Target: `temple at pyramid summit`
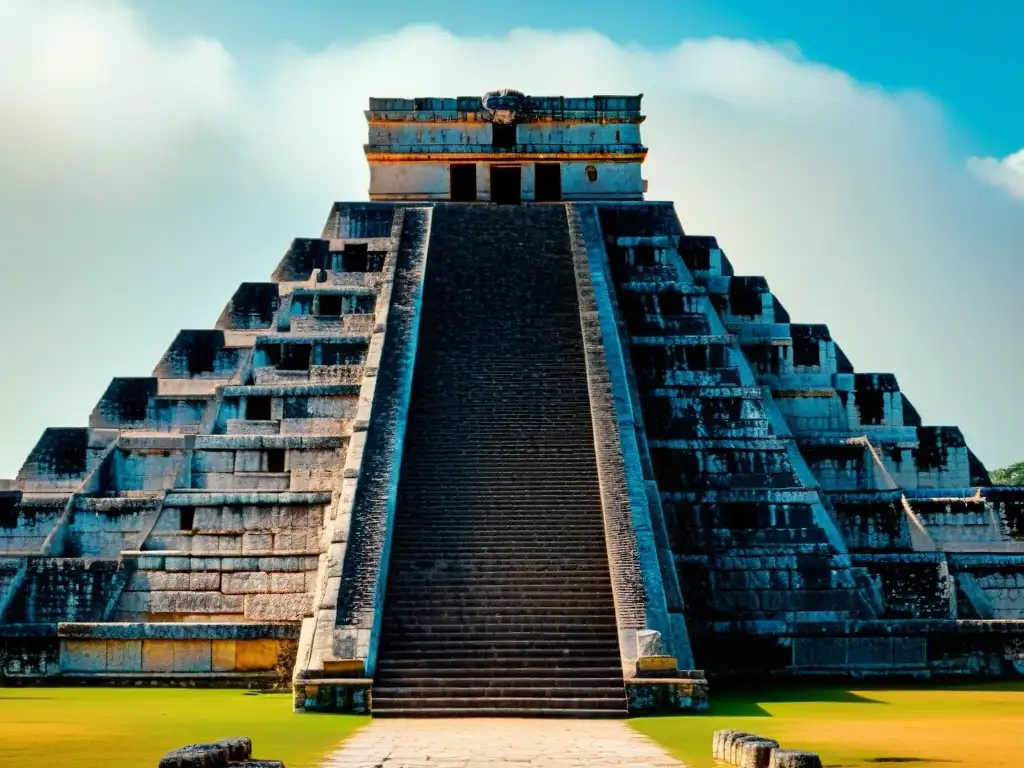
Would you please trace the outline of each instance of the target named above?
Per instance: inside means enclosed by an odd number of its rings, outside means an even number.
[[[46,428],[15,478],[0,481],[0,684],[48,682],[289,687],[297,709],[397,715],[598,715],[705,710],[716,682],[765,678],[973,678],[1024,673],[1024,490],[994,486],[956,427],[927,425],[891,374],[857,371],[824,324],[794,322],[762,276],[737,276],[715,237],[686,233],[686,211],[644,198],[641,96],[537,97],[503,89],[478,97],[369,100],[368,127],[369,201],[334,204],[319,237],[294,239],[268,281],[241,283],[212,329],[181,330],[150,374],[113,379],[83,427]]]

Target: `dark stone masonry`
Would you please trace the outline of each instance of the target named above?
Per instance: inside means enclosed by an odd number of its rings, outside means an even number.
[[[146,684],[291,687],[297,710],[417,714],[602,715],[704,711],[715,679],[774,677],[919,678],[1014,677],[1024,672],[1024,491],[994,486],[956,427],[930,425],[904,395],[894,374],[857,371],[823,323],[794,323],[764,277],[737,275],[715,237],[686,233],[671,203],[645,201],[639,96],[532,97],[508,90],[480,99],[371,99],[369,112],[370,202],[334,204],[320,237],[293,240],[269,282],[242,282],[212,329],[182,330],[149,375],[113,379],[84,427],[46,429],[15,478],[0,481],[0,683]],[[813,757],[774,748],[746,733],[751,760],[811,766]]]

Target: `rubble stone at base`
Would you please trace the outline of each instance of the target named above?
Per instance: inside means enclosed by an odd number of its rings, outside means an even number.
[[[294,710],[301,712],[326,712],[352,714],[366,714],[370,712],[371,702],[371,689],[372,681],[368,679],[339,679],[337,680],[296,680],[293,686]]]
[[[655,678],[634,678],[625,682],[629,713],[635,715],[681,713],[696,713],[708,711],[709,703],[709,688],[707,679]]]

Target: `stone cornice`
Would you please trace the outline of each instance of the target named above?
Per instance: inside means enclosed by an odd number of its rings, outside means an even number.
[[[625,163],[643,162],[647,154],[647,148],[629,152],[596,152],[583,149],[576,151],[557,150],[553,151],[537,150],[503,152],[497,151],[449,151],[425,152],[405,151],[399,152],[381,151],[369,145],[364,148],[368,162],[384,163],[445,162],[528,162],[541,160],[614,162]]]

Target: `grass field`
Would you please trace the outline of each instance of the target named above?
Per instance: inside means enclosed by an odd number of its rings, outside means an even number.
[[[0,765],[4,768],[34,768],[41,766],[88,768],[108,768],[112,765],[146,768],[155,766],[164,753],[186,744],[234,736],[248,736],[253,740],[254,756],[282,760],[288,768],[315,768],[323,756],[368,719],[364,717],[291,713],[291,694],[255,694],[234,690],[132,689],[105,688],[0,688]]]
[[[783,745],[819,751],[826,766],[849,768],[877,768],[888,765],[928,768],[1016,768],[1024,763],[1024,682],[970,687],[878,689],[808,688],[752,692],[712,691],[712,713],[705,716],[647,718],[630,721],[634,727],[666,745],[677,757],[696,768],[711,768],[711,736],[715,729],[735,728],[778,739]],[[239,735],[252,737],[256,756],[283,760],[288,768],[316,768],[324,755],[367,720],[361,717],[291,713],[290,694],[250,694],[241,691],[217,690],[76,688],[0,688],[0,764],[3,768],[56,767],[93,768],[155,766],[161,754],[185,744]]]
[[[728,693],[712,690],[712,713],[706,716],[648,718],[631,721],[634,727],[665,745],[674,755],[696,768],[710,768],[712,735],[716,729],[739,729],[776,739],[784,746],[819,752],[824,765],[836,768],[875,768],[890,765],[924,768],[1016,768],[1024,764],[1024,683],[938,688],[867,689],[816,688],[763,692]]]

